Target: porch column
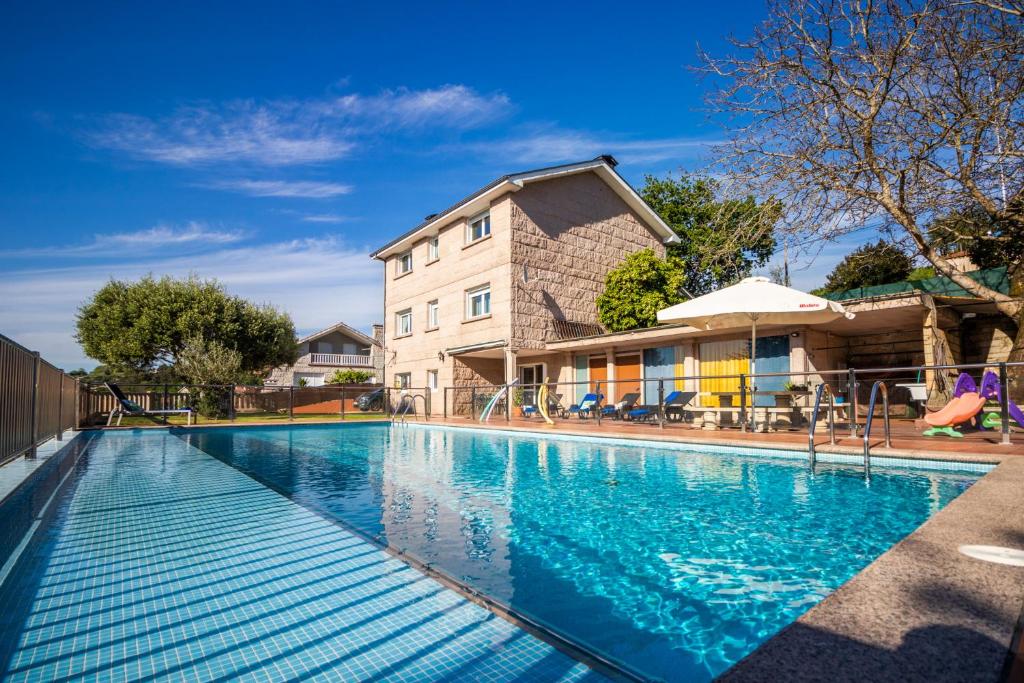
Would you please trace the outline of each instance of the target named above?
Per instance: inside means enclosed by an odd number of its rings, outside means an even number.
[[[505,347],[504,352],[505,376],[505,383],[509,384],[516,379],[518,375],[517,362],[517,350],[510,347]]]
[[[615,359],[616,349],[610,346],[606,351],[606,369],[607,379],[610,382],[616,379],[616,363]],[[606,389],[602,388],[602,392],[605,397],[604,404],[609,405],[617,402],[617,386],[613,383],[609,383]]]

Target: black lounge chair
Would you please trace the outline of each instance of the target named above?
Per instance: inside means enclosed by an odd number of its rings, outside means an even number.
[[[621,401],[615,404],[602,407],[601,412],[602,416],[607,417],[613,417],[620,420],[624,415],[633,410],[640,397],[640,392],[633,392],[623,395]]]
[[[105,385],[119,403],[111,411],[108,417],[107,426],[111,426],[114,417],[117,416],[117,426],[120,426],[123,416],[142,416],[146,417],[158,415],[187,414],[187,425],[192,425],[194,411],[190,408],[163,410],[145,410],[137,403],[128,398],[116,383],[106,382]]]

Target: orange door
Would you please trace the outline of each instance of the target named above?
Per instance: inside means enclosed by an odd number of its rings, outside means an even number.
[[[600,392],[607,395],[607,386],[605,383],[607,379],[607,367],[606,356],[591,356],[589,359],[589,392],[594,393],[597,391],[596,386],[597,381],[602,383]]]
[[[605,401],[609,403],[620,400],[628,393],[642,393],[641,387],[642,367],[640,354],[616,356],[615,365],[615,375],[616,383],[608,388],[613,391],[614,397],[609,392],[605,393],[610,397]]]

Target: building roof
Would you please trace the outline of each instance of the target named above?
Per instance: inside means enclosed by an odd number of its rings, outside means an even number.
[[[923,293],[941,297],[976,299],[974,296],[945,276],[938,276],[916,281],[904,281],[823,294],[823,298],[835,301],[847,301],[885,297],[910,293]],[[997,268],[978,270],[966,273],[967,276],[985,286],[1002,294],[1008,294],[1010,284],[1006,266]]]
[[[527,184],[585,172],[594,172],[606,182],[623,200],[632,209],[667,243],[679,242],[679,238],[663,220],[614,169],[617,163],[611,155],[601,155],[591,160],[536,169],[502,176],[438,213],[429,215],[423,222],[375,251],[370,257],[382,260],[395,253],[408,249],[414,241],[436,234],[439,229],[454,220],[471,217],[487,209],[492,200],[504,194],[521,190]]]
[[[343,322],[337,322],[329,327],[303,337],[298,340],[299,344],[314,340],[336,331],[352,338],[357,341],[369,346],[379,345],[379,342],[355,329]]]

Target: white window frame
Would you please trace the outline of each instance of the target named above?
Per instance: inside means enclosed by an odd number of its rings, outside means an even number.
[[[467,244],[471,244],[491,236],[491,225],[490,214],[489,210],[470,218],[467,222],[466,241]],[[481,223],[481,234],[478,236],[474,236],[474,224]]]
[[[435,299],[427,303],[427,317],[426,322],[427,326],[426,329],[431,330],[438,329],[439,325],[439,301]]]
[[[491,301],[490,303],[491,288],[489,283],[465,291],[465,320],[473,320],[486,317],[491,314]],[[482,301],[486,299],[486,310],[477,314],[473,314],[473,299],[486,293],[486,298],[481,298]]]
[[[412,272],[413,268],[413,257],[412,250],[409,250],[398,255],[396,259],[396,276]],[[408,268],[404,267],[406,262],[408,263]]]
[[[439,387],[438,376],[438,370],[434,369],[431,369],[426,371],[426,384],[427,388],[433,391],[437,391]]]
[[[404,309],[395,313],[395,337],[402,337],[412,335],[412,326],[413,322],[412,317],[412,309]],[[403,332],[403,319],[408,318],[408,329]]]
[[[406,389],[411,388],[412,382],[411,383],[412,373],[408,372],[396,373],[394,376],[395,389]]]
[[[438,261],[440,254],[439,249],[439,235],[435,235],[428,240],[428,262]]]

